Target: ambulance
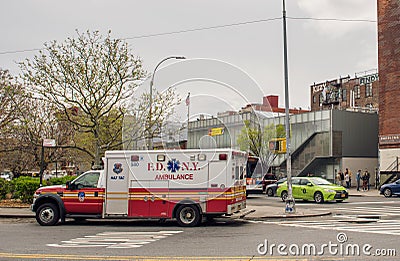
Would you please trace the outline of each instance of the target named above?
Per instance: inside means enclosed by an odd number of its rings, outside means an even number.
[[[65,185],[42,187],[37,190],[34,195],[34,201],[31,207],[36,214],[36,219],[39,224],[45,226],[56,225],[59,221],[64,222],[66,218],[82,219],[95,218],[123,219],[134,218],[175,219],[180,226],[196,226],[200,224],[203,218],[211,218],[221,216],[246,215],[246,169],[247,153],[231,149],[213,149],[211,150],[164,150],[120,151],[106,151],[104,160],[104,170],[93,170],[84,173],[74,180]]]

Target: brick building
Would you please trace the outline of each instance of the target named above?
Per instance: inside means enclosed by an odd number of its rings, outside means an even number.
[[[378,62],[380,79],[379,94],[379,138],[380,160],[380,168],[381,174],[399,174],[400,140],[400,90],[399,86],[400,78],[400,0],[378,0]]]
[[[371,111],[376,112],[378,109],[379,83],[379,78],[377,73],[370,73],[366,72],[357,74],[353,79],[349,76],[320,83],[314,83],[311,87],[311,111],[327,110],[332,109],[346,110],[347,109],[356,110]]]

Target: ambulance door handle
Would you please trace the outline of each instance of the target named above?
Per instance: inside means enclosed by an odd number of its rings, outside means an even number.
[[[148,197],[146,195],[144,198],[145,203],[146,202],[148,201]]]

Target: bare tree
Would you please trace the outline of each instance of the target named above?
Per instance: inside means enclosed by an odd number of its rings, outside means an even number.
[[[18,119],[18,109],[22,109],[20,107],[24,105],[25,96],[23,86],[15,81],[8,71],[0,69],[0,135],[2,136],[7,133],[7,129],[11,126],[14,120]]]
[[[149,106],[150,98],[149,93],[143,93],[140,97],[133,100],[126,112],[123,126],[124,148],[138,148],[137,143],[140,142],[144,145],[146,139],[160,138],[163,130],[169,118],[174,114],[176,106],[180,104],[181,98],[176,93],[174,88],[167,88],[165,91],[161,92],[157,90],[153,90],[152,108],[152,112],[150,116]]]
[[[69,38],[62,43],[54,42],[46,43],[44,49],[34,56],[33,60],[28,59],[21,63],[22,77],[29,86],[34,95],[54,105],[61,114],[62,119],[68,121],[77,133],[90,134],[94,145],[85,148],[75,143],[75,147],[82,150],[91,150],[95,163],[99,165],[101,149],[110,148],[111,144],[119,143],[115,139],[121,139],[121,135],[111,135],[107,132],[110,126],[121,121],[125,112],[124,103],[132,94],[140,82],[145,76],[145,72],[142,68],[142,60],[130,54],[127,43],[119,39],[112,39],[109,32],[104,38],[96,31],[77,34],[77,38]]]

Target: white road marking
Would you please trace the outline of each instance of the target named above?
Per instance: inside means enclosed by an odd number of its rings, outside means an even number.
[[[81,237],[65,241],[63,241],[59,244],[48,244],[46,245],[52,247],[67,248],[94,247],[117,248],[123,249],[128,248],[137,248],[142,246],[168,237],[180,233],[184,231],[156,231],[154,232],[105,232],[99,233],[95,235],[88,235]]]

